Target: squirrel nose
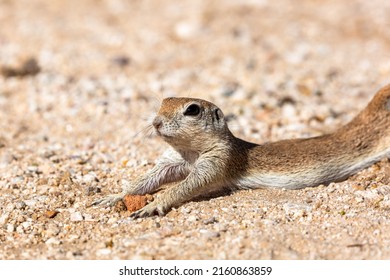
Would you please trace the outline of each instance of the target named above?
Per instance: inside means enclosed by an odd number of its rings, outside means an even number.
[[[156,117],[155,117],[152,123],[152,124],[154,127],[154,128],[158,130],[160,127],[161,129],[162,123],[162,119],[158,116]]]

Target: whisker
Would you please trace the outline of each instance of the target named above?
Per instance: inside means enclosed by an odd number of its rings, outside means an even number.
[[[147,135],[149,138],[153,133],[153,128],[152,124],[148,124],[147,126],[143,128],[139,131],[135,133],[132,137],[133,139],[140,135],[144,135],[143,136]],[[151,134],[149,133],[152,132]]]
[[[152,99],[151,105],[153,106],[153,110],[157,112],[159,108],[161,105],[163,98],[162,100],[162,96],[158,96],[155,92],[152,92],[152,96],[151,101]]]
[[[147,138],[148,138],[154,135],[155,133],[155,129],[154,131],[153,126],[150,126],[148,131],[145,133],[146,137]]]

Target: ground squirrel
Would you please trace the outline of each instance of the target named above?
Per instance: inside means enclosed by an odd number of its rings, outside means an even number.
[[[163,100],[160,108],[152,124],[157,134],[171,146],[158,161],[155,167],[145,174],[137,178],[131,185],[124,188],[123,192],[96,201],[91,205],[113,205],[127,194],[146,194],[154,191],[164,184],[171,182],[177,182],[175,186],[167,190],[146,206],[132,214],[133,218],[150,216],[156,214],[165,215],[172,207],[176,207],[202,194],[223,189],[250,189],[271,187],[291,189],[296,189],[315,186],[345,179],[360,170],[369,166],[384,157],[390,155],[390,84],[379,91],[365,109],[350,122],[333,133],[313,138],[285,140],[272,143],[258,144],[250,143],[235,137],[229,130],[221,110],[214,104],[204,100],[191,98],[167,98]]]

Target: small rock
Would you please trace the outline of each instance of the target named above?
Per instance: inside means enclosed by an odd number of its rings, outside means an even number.
[[[16,220],[18,223],[21,223],[25,221],[25,217],[22,215],[17,215]]]
[[[91,214],[84,214],[84,220],[90,222],[96,221],[96,218],[95,220]]]
[[[2,225],[6,224],[9,218],[9,213],[6,213],[1,216],[0,217],[0,225]]]
[[[174,28],[174,31],[177,37],[181,39],[188,39],[195,35],[197,32],[198,27],[196,23],[183,21],[178,23],[177,23]]]
[[[58,245],[62,242],[60,240],[54,237],[49,238],[48,241],[47,239],[45,243],[48,245]]]
[[[310,87],[304,84],[298,84],[297,87],[297,89],[302,95],[309,96],[312,94],[312,90],[309,88]]]
[[[1,74],[5,77],[22,77],[30,75],[35,75],[39,73],[41,69],[40,68],[36,59],[34,58],[30,58],[23,62],[21,66],[15,67],[5,67],[1,68]]]
[[[0,158],[0,165],[4,165],[5,166],[13,162],[14,159],[15,161],[15,157],[10,153],[4,153]],[[5,140],[2,139],[4,138],[0,138],[0,148],[5,146]]]
[[[194,215],[190,215],[187,219],[187,221],[192,222],[194,222],[198,220],[198,218]]]
[[[37,203],[37,200],[25,200],[24,203],[29,207],[34,208]]]
[[[123,200],[124,203],[128,211],[133,212],[138,210],[145,206],[147,203],[153,200],[153,196],[149,195],[126,195]]]
[[[123,246],[125,247],[138,246],[138,243],[135,239],[131,238],[124,238],[122,241]]]
[[[83,219],[83,217],[81,213],[79,212],[75,212],[70,215],[70,220],[74,222],[82,221]]]
[[[46,211],[44,215],[48,218],[54,218],[59,212],[55,210],[49,210],[47,211]]]
[[[112,239],[110,239],[106,241],[105,244],[106,248],[112,248],[114,245],[114,243]]]
[[[111,61],[112,61],[112,63],[118,66],[123,67],[127,66],[129,65],[131,61],[129,57],[125,55],[120,55],[113,57]]]
[[[214,223],[218,222],[216,218],[215,217],[211,217],[213,218],[210,218],[206,220],[205,220],[202,222],[206,225],[210,224],[214,224]]]
[[[33,173],[37,173],[38,171],[38,166],[32,165],[34,166],[29,166],[27,167],[27,171]]]
[[[103,248],[105,249],[100,249],[96,251],[96,254],[100,256],[105,256],[111,254],[112,250],[107,248]]]
[[[7,229],[6,227],[7,232],[11,233],[14,232],[15,228],[16,227],[12,224],[7,224]]]
[[[312,211],[312,206],[305,204],[299,204],[289,203],[285,203],[283,206],[286,216],[288,216],[294,218],[303,217],[307,216],[308,213]]]
[[[5,209],[7,212],[11,212],[15,209],[15,205],[13,204],[8,204]]]
[[[16,228],[16,232],[20,234],[24,234],[24,230],[22,226],[20,225]]]
[[[89,185],[91,186],[88,186],[85,190],[86,195],[90,196],[91,195],[99,193],[101,193],[101,187],[99,186],[95,186]]]
[[[293,119],[295,118],[297,114],[296,107],[293,105],[288,103],[284,105],[283,104],[282,111],[283,112],[281,112],[284,118],[289,119],[287,120]]]
[[[357,197],[356,196],[355,201],[359,203],[364,201],[363,197],[359,197],[361,196]]]
[[[25,230],[30,228],[31,226],[31,222],[24,222],[21,224]]]
[[[390,196],[384,196],[383,200],[380,203],[380,207],[384,209],[390,209]]]
[[[96,176],[95,174],[89,173],[85,175],[82,178],[83,183],[87,184],[91,184],[93,182],[99,182],[99,181]]]
[[[220,237],[220,233],[218,232],[208,230],[204,229],[200,229],[199,232],[205,237],[210,239]]]
[[[60,230],[58,226],[54,224],[49,224],[47,229],[46,232],[46,233],[48,237],[52,237],[58,235],[60,232]]]
[[[107,222],[107,224],[113,224],[117,222],[118,220],[118,218],[114,217],[113,217],[109,218],[109,220]]]
[[[374,190],[369,190],[365,191],[356,191],[356,194],[362,197],[366,200],[372,201],[376,201],[382,198],[382,196],[378,194],[378,192]]]
[[[15,205],[16,208],[22,210],[24,210],[26,206],[26,203],[23,201],[18,201]]]
[[[61,174],[59,178],[57,178],[57,187],[60,183],[62,185],[66,185],[71,186],[73,183],[73,179],[72,181],[71,175],[69,171],[66,171]]]
[[[11,179],[11,184],[15,185],[23,183],[24,179],[24,177],[22,176],[18,176],[16,177]]]
[[[184,206],[180,208],[180,212],[183,214],[187,214],[191,213],[191,209],[190,209],[187,207]]]

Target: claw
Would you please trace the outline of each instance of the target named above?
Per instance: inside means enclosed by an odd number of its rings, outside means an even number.
[[[141,218],[150,217],[156,214],[157,214],[160,216],[164,216],[166,213],[166,211],[164,211],[164,207],[161,206],[154,202],[151,203],[145,206],[141,209],[135,212],[130,215],[130,218],[134,219]]]
[[[123,194],[115,194],[113,195],[109,195],[101,199],[99,199],[90,204],[88,207],[99,205],[113,206],[119,201],[123,199]]]

